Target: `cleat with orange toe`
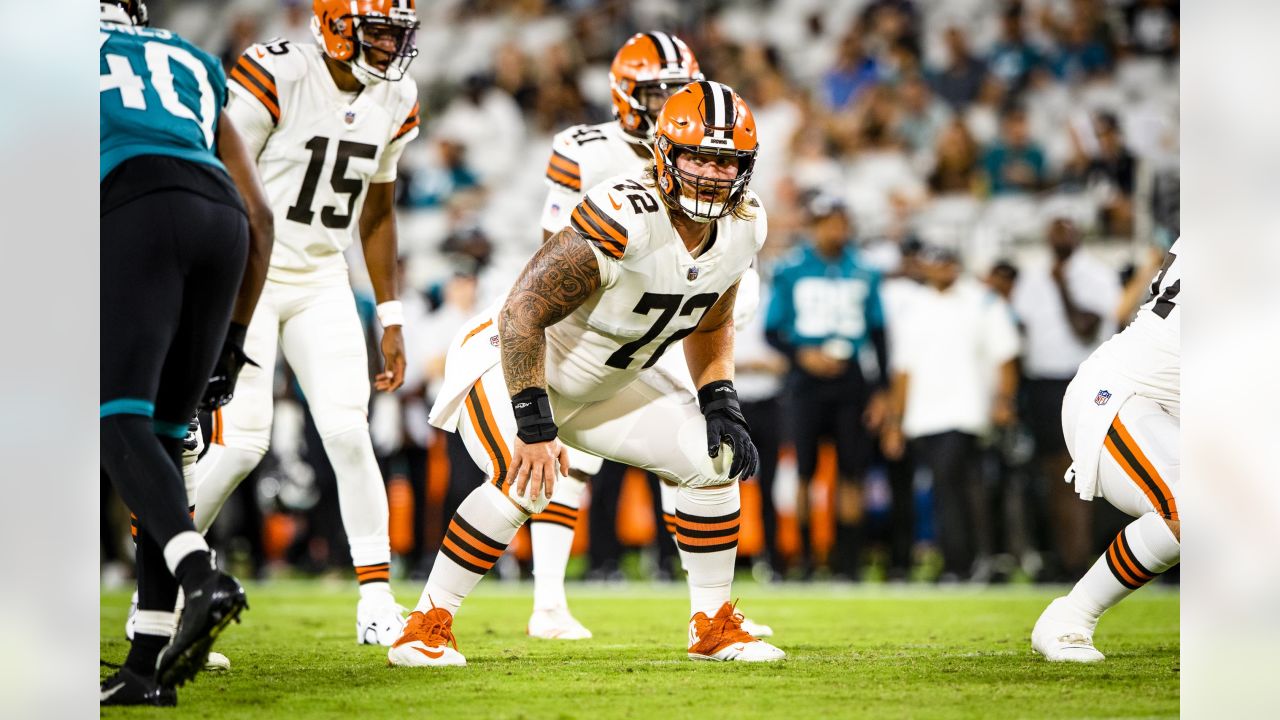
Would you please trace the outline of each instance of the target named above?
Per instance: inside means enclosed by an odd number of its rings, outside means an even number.
[[[712,618],[701,612],[696,613],[690,621],[688,655],[692,660],[713,661],[766,662],[784,659],[786,655],[782,650],[754,637],[743,629],[743,615],[737,612],[735,604],[725,602]]]
[[[413,611],[407,620],[403,633],[388,650],[388,664],[392,666],[421,667],[450,666],[466,666],[466,659],[457,649],[456,640],[451,629],[453,617],[449,612],[441,608],[434,608],[427,612]]]

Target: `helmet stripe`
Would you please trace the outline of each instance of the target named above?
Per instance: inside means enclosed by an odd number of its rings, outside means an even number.
[[[726,133],[731,135],[733,126],[736,124],[736,110],[733,100],[733,93],[727,86],[717,83],[722,94],[723,105],[725,109],[725,122],[724,126],[727,128]]]
[[[669,66],[679,63],[679,55],[674,44],[669,36],[662,32],[654,32],[645,34],[653,43],[662,59],[664,65]]]

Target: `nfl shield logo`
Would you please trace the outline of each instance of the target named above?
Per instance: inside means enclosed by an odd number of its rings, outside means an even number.
[[[489,341],[492,347],[499,347],[499,336],[496,334],[490,337]]]
[[[350,125],[354,122],[356,115],[354,111],[348,110],[345,114],[344,119],[346,124]]]
[[[1104,389],[1099,391],[1095,398],[1095,403],[1100,406],[1104,405],[1108,402],[1112,395],[1110,392]]]
[[[687,274],[687,280],[691,282],[696,280],[699,274],[699,268],[695,266],[688,269]]]

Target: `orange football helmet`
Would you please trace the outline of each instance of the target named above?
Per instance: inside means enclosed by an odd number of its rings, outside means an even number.
[[[411,62],[418,54],[415,35],[420,24],[416,16],[414,0],[313,0],[312,31],[325,53],[333,59],[350,63],[353,74],[365,85],[382,80],[398,81],[404,77]]]
[[[649,145],[653,141],[654,125],[659,111],[669,95],[689,82],[703,79],[697,60],[686,44],[676,36],[658,31],[634,34],[619,50],[612,61],[609,75],[614,113],[630,141]]]
[[[655,176],[660,194],[668,206],[682,211],[694,220],[709,222],[734,212],[742,201],[752,174],[758,150],[758,139],[753,115],[743,99],[726,84],[706,80],[687,84],[668,99],[658,117],[653,151]],[[735,167],[737,172],[732,178],[710,177],[676,166],[683,154],[693,154],[702,162]]]

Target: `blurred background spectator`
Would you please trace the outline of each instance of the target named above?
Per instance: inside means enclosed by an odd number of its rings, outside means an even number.
[[[1041,435],[1059,437],[1056,390],[1030,391],[1038,381],[1065,382],[1085,348],[1105,339],[1140,300],[1149,267],[1178,234],[1178,104],[1179,10],[1175,0],[784,0],[620,2],[616,0],[443,0],[419,4],[418,56],[409,70],[422,98],[422,136],[403,155],[398,199],[405,296],[414,295],[422,332],[413,349],[428,407],[444,349],[468,315],[500,297],[540,241],[539,215],[546,191],[543,176],[552,134],[574,123],[609,121],[608,63],[631,33],[661,28],[687,41],[708,77],[734,86],[755,111],[762,145],[753,187],[764,199],[771,233],[758,261],[768,299],[776,264],[812,233],[804,204],[814,189],[839,197],[856,220],[855,255],[884,274],[883,296],[892,356],[895,327],[922,296],[919,244],[950,247],[961,278],[987,277],[1000,259],[1019,271],[1015,279],[991,272],[992,279],[1041,300],[1019,312],[1028,333],[1023,367],[1029,381],[1021,421]],[[238,490],[212,535],[226,562],[249,564],[267,573],[327,572],[344,548],[323,455],[309,450],[307,417],[282,369],[276,439],[262,468]],[[389,492],[409,503],[392,514],[399,574],[430,563],[448,497],[478,481],[465,455],[450,451],[452,435],[433,432],[416,419],[418,390],[371,407],[384,441]],[[935,458],[908,452],[899,460],[872,459],[862,510],[885,528],[886,555],[869,544],[859,552],[860,577],[933,577],[940,572],[935,546],[948,543],[952,521],[937,524]],[[800,555],[800,526],[808,527],[812,550],[838,561],[836,471],[829,446],[822,444],[806,508],[796,507],[796,458],[783,423],[760,428],[782,434],[776,473],[758,480],[777,514],[757,521],[776,530],[744,532],[742,551],[780,569]],[[310,43],[310,4],[304,0],[149,0],[152,18],[230,61],[251,43],[279,36],[299,45]],[[652,493],[631,493],[620,480],[613,512],[580,529],[569,577],[582,576],[589,547],[619,558],[614,576],[650,566],[627,559],[662,545],[661,526],[647,521]],[[1021,556],[1097,540],[1077,533],[1069,512],[1085,507],[1060,480],[1062,456],[1043,462],[1029,490],[1063,492],[1061,511],[1046,515],[1033,504],[1010,520],[1011,553]],[[1103,319],[1087,343],[1066,318],[1042,319],[1063,309],[1049,246],[1066,232],[1081,249],[1059,263],[1072,300]],[[761,413],[767,414],[775,357],[747,354],[739,373],[762,372]],[[1056,323],[1058,341],[1075,350],[1042,366],[1039,333]],[[116,574],[131,544],[104,539],[104,563]],[[371,295],[358,251],[349,258],[357,293]],[[1017,459],[1019,432],[1001,433],[999,457]],[[1131,269],[1130,293],[1118,296],[1120,271]],[[119,500],[105,496],[104,515],[118,518]],[[1093,286],[1112,288],[1110,306],[1094,293]],[[1072,231],[1050,228],[1056,218],[1070,219]],[[1017,463],[1007,487],[1022,487]]]

